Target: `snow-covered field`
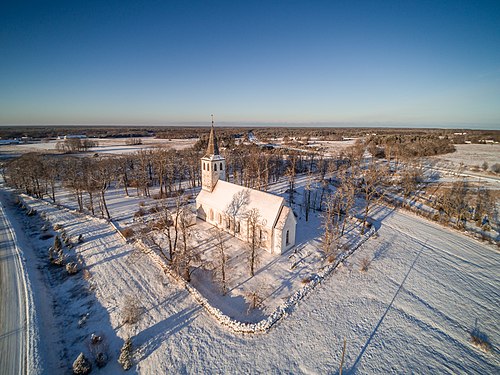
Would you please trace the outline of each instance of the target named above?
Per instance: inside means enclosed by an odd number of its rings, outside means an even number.
[[[222,327],[195,302],[186,290],[180,288],[146,256],[124,241],[108,223],[26,197],[28,202],[54,224],[61,224],[72,238],[83,233],[85,241],[75,247],[74,256],[81,257],[89,273],[68,277],[45,276],[45,281],[50,283],[48,294],[55,299],[56,322],[47,360],[48,373],[63,372],[81,350],[90,357],[90,334],[95,333],[103,336],[110,358],[109,365],[95,372],[114,374],[120,370],[115,360],[124,339],[131,336],[135,351],[136,365],[130,373],[334,373],[338,371],[344,337],[347,342],[345,366],[349,373],[496,373],[500,365],[497,346],[500,339],[498,328],[500,297],[500,253],[493,247],[408,213],[381,207],[373,215],[378,236],[365,243],[340,267],[301,302],[298,307],[267,334],[255,335],[237,335]],[[25,233],[32,241],[33,253],[25,253],[28,261],[37,263],[41,273],[47,275],[46,250],[51,240],[39,241],[36,226]],[[144,310],[142,318],[135,326],[123,325],[121,311],[127,295],[139,301]],[[127,201],[132,212],[138,208],[135,198],[122,199],[116,192],[110,205],[113,216],[128,220]],[[475,327],[485,334],[494,349],[486,354],[471,345],[469,332]],[[371,261],[367,272],[360,272],[360,262],[366,256]],[[84,324],[77,324],[88,313]],[[48,339],[42,336],[42,345]]]
[[[468,167],[481,167],[484,162],[487,162],[490,166],[496,163],[500,163],[500,144],[455,144],[456,152],[442,155],[434,156],[433,159],[439,160],[445,163],[458,166],[461,163]]]
[[[179,150],[191,147],[195,144],[198,139],[197,138],[189,139],[160,139],[152,137],[141,137],[140,139],[142,143],[141,145],[127,145],[126,142],[130,138],[93,138],[90,140],[98,142],[98,147],[91,148],[91,152],[103,153],[124,154],[132,153],[141,149],[145,149],[159,146],[168,147]],[[59,140],[53,140],[46,142],[28,143],[24,144],[6,145],[0,145],[0,153],[9,154],[18,154],[31,152],[56,153],[56,145]]]

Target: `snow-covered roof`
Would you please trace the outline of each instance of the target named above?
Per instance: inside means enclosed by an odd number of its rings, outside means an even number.
[[[248,188],[221,180],[219,180],[212,192],[201,190],[196,199],[199,204],[205,204],[211,207],[217,208],[221,211],[225,211],[236,194],[244,190],[248,190],[248,204],[241,209],[237,216],[242,216],[243,212],[249,211],[254,208],[258,209],[262,225],[271,229],[278,218],[285,201],[283,198],[269,193]]]
[[[219,155],[205,155],[202,159],[202,160],[219,161],[225,160],[225,158],[223,156]]]
[[[288,215],[292,215],[293,218],[295,218],[293,213],[291,209],[289,207],[285,206],[284,205],[282,209],[275,227],[278,229],[282,230],[284,228]]]

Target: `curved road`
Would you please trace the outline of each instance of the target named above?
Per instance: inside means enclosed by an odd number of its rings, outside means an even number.
[[[24,278],[19,256],[9,222],[1,205],[0,206],[0,374],[26,374],[26,346],[27,342],[26,331],[26,312],[25,299],[26,301]]]

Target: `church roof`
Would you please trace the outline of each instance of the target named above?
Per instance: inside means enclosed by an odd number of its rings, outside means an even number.
[[[214,124],[212,120],[212,124],[209,139],[207,150],[204,157],[208,157],[212,155],[219,155],[219,150],[216,135],[215,136]]]
[[[201,190],[196,199],[199,204],[204,204],[224,212],[230,204],[234,196],[241,191],[248,190],[248,204],[241,209],[237,216],[241,219],[244,217],[244,212],[248,211],[254,208],[258,209],[261,221],[263,226],[269,228],[273,227],[281,212],[281,208],[285,203],[284,198],[269,193],[248,188],[221,180],[219,180],[212,192]]]
[[[277,222],[275,227],[278,229],[283,230],[284,227],[286,223],[287,218],[290,214],[293,218],[296,223],[295,217],[292,211],[289,207],[285,206],[282,207],[284,208],[282,208]]]

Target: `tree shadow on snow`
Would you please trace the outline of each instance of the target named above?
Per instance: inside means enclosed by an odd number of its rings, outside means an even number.
[[[196,317],[201,307],[197,306],[192,308],[186,308],[179,312],[178,312],[166,319],[161,321],[137,334],[132,340],[132,341],[137,348],[135,351],[137,357],[136,359],[136,363],[145,359],[162,345],[163,342],[167,341],[170,336],[177,333],[190,324]]]
[[[416,263],[426,246],[424,244],[414,259],[414,260],[397,290],[382,316],[376,325],[365,344],[362,348],[358,356],[352,366],[346,369],[345,374],[353,374],[357,373],[357,367],[365,352],[372,340],[375,336],[379,328],[393,305],[395,300],[399,294],[403,287],[409,275],[414,268]]]

